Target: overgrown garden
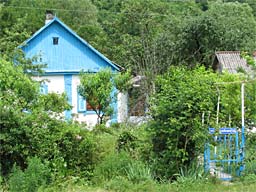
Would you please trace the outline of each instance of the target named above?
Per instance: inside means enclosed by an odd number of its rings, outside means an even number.
[[[250,54],[255,48],[256,20],[255,16],[256,6],[253,0],[246,0],[242,2],[197,1],[177,2],[149,0],[115,1],[42,1],[10,0],[12,1],[0,1],[0,54],[0,171],[0,191],[133,191],[254,191],[256,175],[256,146],[255,133],[247,132],[245,170],[240,178],[234,177],[234,181],[225,185],[215,177],[204,172],[202,160],[204,145],[208,138],[208,126],[218,127],[230,125],[241,128],[240,97],[240,84],[232,82],[249,82],[245,84],[246,128],[256,127],[256,86],[255,75],[250,77],[243,73],[232,75],[227,73],[219,74],[211,70],[211,57],[215,50],[245,50]],[[83,37],[112,60],[123,65],[133,73],[147,77],[131,99],[143,98],[147,101],[148,121],[139,125],[130,123],[116,124],[106,128],[102,114],[110,115],[112,111],[109,98],[114,81],[108,81],[107,87],[99,87],[84,74],[81,75],[82,85],[79,90],[82,96],[87,97],[94,94],[90,103],[93,107],[99,105],[103,107],[99,114],[99,124],[92,130],[88,130],[86,125],[64,120],[61,112],[70,109],[65,94],[60,95],[52,93],[45,95],[40,94],[40,83],[33,80],[28,70],[43,73],[40,66],[35,66],[16,48],[41,25],[43,13],[49,6],[59,12],[59,16]],[[131,88],[126,84],[130,76],[126,74],[114,83],[118,89]],[[216,125],[218,92],[221,92],[222,98],[218,125]],[[110,71],[102,71],[96,78],[112,78]],[[92,86],[98,91],[88,94],[85,90]],[[31,7],[29,13],[25,6]],[[220,84],[224,82],[231,82],[230,84]],[[73,11],[79,8],[83,11]],[[250,63],[255,69],[255,63]],[[99,101],[100,96],[104,99]]]

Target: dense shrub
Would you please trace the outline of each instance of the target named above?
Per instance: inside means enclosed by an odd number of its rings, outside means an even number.
[[[132,133],[128,131],[123,131],[125,132],[122,132],[119,136],[117,140],[117,150],[119,151],[123,150],[128,152],[132,152],[135,149],[136,145],[136,141],[138,140]]]
[[[236,75],[232,74],[227,74],[219,75],[208,70],[203,67],[198,67],[194,69],[179,67],[171,67],[167,73],[159,77],[156,82],[156,93],[151,99],[151,115],[153,119],[149,127],[149,131],[152,135],[153,147],[153,163],[156,176],[159,177],[169,179],[179,172],[179,168],[188,166],[201,154],[208,135],[208,126],[225,126],[230,125],[236,127],[240,126],[241,117],[240,108],[241,99],[240,92],[240,84],[231,83],[220,85],[215,82],[225,82],[242,81],[245,77],[240,74]],[[216,110],[218,90],[221,92],[221,112],[219,115],[219,124],[216,125]],[[246,94],[250,95],[249,89]],[[204,121],[201,117],[205,116]],[[248,105],[248,109],[252,107]],[[231,117],[231,123],[229,117]]]
[[[116,147],[117,151],[125,151],[129,153],[133,158],[146,162],[149,162],[152,151],[152,147],[151,134],[147,129],[147,123],[135,126],[134,125],[126,124],[121,125],[118,133],[115,134],[117,134]]]
[[[41,113],[40,115],[28,114],[21,118],[17,118],[17,121],[5,123],[6,129],[2,131],[3,138],[1,144],[1,164],[5,169],[3,170],[4,174],[8,174],[12,165],[17,164],[23,171],[27,166],[27,159],[31,157],[36,156],[44,161],[49,161],[52,171],[63,176],[68,173],[71,174],[83,174],[87,171],[91,172],[94,163],[96,162],[94,158],[96,156],[95,143],[90,132],[85,130],[80,130],[79,126],[74,124],[70,124],[66,122],[50,118],[47,114]],[[10,125],[16,123],[14,127]]]
[[[34,157],[28,160],[28,165],[27,169],[23,172],[19,167],[15,166],[14,167],[9,179],[9,191],[12,192],[36,192],[39,187],[47,184],[50,180],[50,171],[48,167],[44,164],[43,164],[39,158]]]
[[[54,155],[53,149],[55,151],[54,142],[55,138],[58,138],[64,125],[64,123],[51,117],[54,113],[57,115],[66,108],[67,104],[64,97],[56,95],[52,95],[42,97],[39,93],[39,84],[33,81],[29,75],[23,73],[23,68],[1,58],[0,61],[0,99],[0,131],[1,135],[0,140],[0,153],[1,171],[5,176],[9,173],[15,163],[23,169],[26,168],[27,164],[26,160],[30,157],[38,155],[40,158],[44,158],[45,154],[49,154]],[[46,105],[45,100],[50,100],[52,109],[49,109]],[[53,103],[59,103],[56,105]]]
[[[91,133],[86,130],[82,130],[79,134],[75,134],[71,131],[64,134],[62,138],[58,141],[59,145],[60,153],[64,159],[65,165],[68,171],[68,175],[78,175],[82,177],[85,177],[89,179],[92,175],[93,170],[94,166],[97,162],[98,148],[97,150],[96,144],[96,140],[92,135]]]
[[[254,174],[256,178],[256,135],[253,133],[249,132],[246,136],[246,141],[245,145],[246,149],[245,164],[245,171],[244,169],[243,175],[252,175]]]
[[[158,78],[156,85],[156,93],[152,99],[151,114],[153,119],[149,130],[152,134],[154,157],[154,169],[157,177],[164,177],[168,179],[179,172],[179,168],[185,166],[189,165],[190,162],[193,161],[200,151],[206,138],[206,128],[201,125],[201,114],[205,111],[212,111],[214,105],[213,100],[215,95],[212,90],[213,78],[211,73],[202,68],[190,71],[184,68],[172,67],[166,74]]]

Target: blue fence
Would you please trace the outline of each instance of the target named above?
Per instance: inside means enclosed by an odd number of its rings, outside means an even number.
[[[227,127],[218,129],[213,128],[209,128],[209,132],[210,136],[208,141],[205,145],[204,156],[204,165],[205,171],[223,180],[231,180],[235,176],[240,176],[242,171],[244,170],[243,159],[244,161],[244,126],[239,134],[237,128],[228,128]]]

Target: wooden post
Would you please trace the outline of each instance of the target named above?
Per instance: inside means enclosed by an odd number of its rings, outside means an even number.
[[[241,88],[241,108],[242,122],[242,129],[245,125],[245,119],[244,115],[245,117],[244,106],[244,83],[242,83]]]
[[[220,101],[220,92],[218,86],[217,89],[218,95],[217,108],[216,121],[216,125],[218,125],[219,119],[219,115]]]
[[[241,141],[240,158],[241,164],[240,168],[240,172],[244,171],[244,164],[243,160],[244,162],[245,150],[245,119],[244,102],[244,83],[242,83],[241,86],[241,115],[242,120],[241,124],[242,123],[241,137]]]

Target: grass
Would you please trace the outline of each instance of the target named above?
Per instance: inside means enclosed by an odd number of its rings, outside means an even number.
[[[120,130],[103,130],[99,129],[95,136],[98,142],[99,147],[98,156],[100,160],[92,174],[93,176],[90,180],[77,176],[73,176],[61,177],[51,182],[41,182],[43,172],[41,173],[37,168],[41,163],[34,163],[34,169],[28,169],[13,178],[9,178],[9,182],[2,186],[0,182],[0,192],[7,191],[11,192],[14,186],[20,187],[27,177],[27,186],[31,186],[33,183],[37,184],[34,191],[43,192],[127,192],[200,192],[255,192],[256,186],[255,161],[252,161],[246,165],[247,171],[242,177],[238,178],[233,182],[223,182],[204,173],[204,168],[196,162],[191,164],[191,166],[181,168],[179,174],[176,174],[176,181],[172,183],[160,183],[155,181],[152,169],[149,164],[146,163],[144,153],[148,156],[151,147],[147,141],[146,132],[142,129],[133,129],[129,130],[131,134],[126,133],[128,129]],[[122,150],[117,151],[117,146],[121,146]],[[0,176],[0,181],[5,184],[3,179]],[[15,191],[31,191],[33,190],[17,190]],[[116,145],[121,143],[126,145]],[[29,175],[26,177],[23,175]]]
[[[135,192],[133,191],[141,192],[139,191],[146,192],[188,192],[186,191],[193,192],[242,192],[240,191],[247,192],[254,192],[256,187],[256,182],[236,182],[232,183],[222,182],[212,183],[211,181],[203,183],[199,182],[191,183],[187,184],[183,183],[184,184],[176,184],[164,183],[160,184],[153,181],[148,181],[137,183],[133,183],[122,177],[118,177],[105,183],[101,186],[93,186],[80,183],[73,183],[65,182],[61,184],[49,186],[46,188],[42,188],[38,191],[53,192],[85,192],[83,191],[90,192]]]

